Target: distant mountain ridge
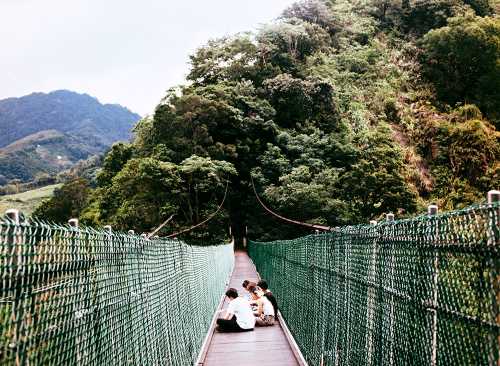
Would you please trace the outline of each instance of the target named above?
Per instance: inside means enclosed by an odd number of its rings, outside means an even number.
[[[40,172],[52,175],[69,168],[78,161],[103,152],[116,141],[128,141],[131,137],[131,130],[140,117],[126,108],[115,104],[102,104],[94,97],[65,90],[60,90],[49,93],[34,93],[23,97],[0,100],[0,185],[12,179],[27,181],[34,179]]]
[[[66,90],[60,90],[48,93],[35,93],[18,98],[8,98],[0,101],[0,148],[10,144],[19,139],[37,132],[47,130],[56,130],[64,133],[68,133],[85,138],[91,137],[97,139],[102,145],[109,145],[118,140],[128,140],[131,135],[130,130],[140,117],[126,108],[115,104],[101,104],[97,99],[86,94],[80,94]]]

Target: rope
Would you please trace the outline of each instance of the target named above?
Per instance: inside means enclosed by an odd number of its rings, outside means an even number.
[[[151,233],[147,236],[147,239],[150,239],[152,237],[166,225],[172,220],[175,215],[176,214],[172,214],[165,222],[158,227]]]
[[[189,228],[166,236],[166,238],[173,238],[178,236],[179,235],[192,231],[197,228],[205,224],[211,220],[219,213],[223,206],[225,202],[227,195],[228,191],[229,181],[227,181],[226,184],[225,193],[222,201],[215,212],[209,216],[203,221]]]
[[[331,227],[327,226],[306,223],[291,219],[287,218],[276,213],[267,207],[258,196],[254,183],[253,177],[251,175],[251,181],[253,189],[255,196],[260,204],[267,212],[281,220],[291,224],[298,225],[309,228],[317,230],[327,231],[331,231],[332,229]]]

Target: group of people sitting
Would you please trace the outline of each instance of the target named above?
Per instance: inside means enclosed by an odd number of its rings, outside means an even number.
[[[266,281],[262,280],[256,283],[245,280],[242,285],[246,293],[243,297],[239,296],[238,292],[235,288],[231,288],[226,291],[226,295],[230,301],[224,318],[217,319],[217,330],[220,332],[240,332],[253,330],[255,326],[273,326],[277,319],[278,306],[276,299],[273,294],[269,289]]]

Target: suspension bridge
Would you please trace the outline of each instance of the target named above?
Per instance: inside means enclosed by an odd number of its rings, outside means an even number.
[[[250,241],[246,251],[234,251],[233,243],[216,246],[190,246],[179,240],[114,232],[109,226],[98,230],[79,226],[75,219],[65,227],[31,219],[26,221],[16,210],[10,210],[0,224],[0,365],[307,365],[500,365],[500,191],[491,191],[486,203],[451,212],[439,214],[433,205],[426,214],[411,219],[397,220],[390,213],[384,222],[336,228],[298,239],[263,243]],[[220,334],[214,330],[214,323],[227,305],[223,295],[228,285],[242,291],[241,283],[244,279],[257,280],[259,276],[267,280],[281,307],[278,325],[240,334]]]

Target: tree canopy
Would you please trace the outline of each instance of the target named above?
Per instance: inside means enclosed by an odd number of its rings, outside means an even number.
[[[173,232],[199,223],[217,208],[225,193],[225,182],[229,180],[229,191],[223,213],[202,230],[190,233],[186,238],[220,243],[230,224],[236,237],[241,239],[247,228],[251,239],[287,238],[305,234],[307,230],[278,223],[266,215],[254,197],[251,182],[252,176],[263,200],[282,215],[305,222],[335,225],[365,223],[392,211],[400,216],[413,215],[432,201],[446,207],[458,207],[477,201],[498,179],[498,133],[495,128],[498,106],[498,18],[483,16],[492,14],[493,8],[481,1],[349,1],[303,0],[285,10],[279,19],[254,33],[244,33],[211,41],[193,54],[187,84],[170,89],[152,115],[139,122],[135,129],[136,138],[131,145],[115,145],[106,157],[95,188],[81,216],[94,224],[110,223],[120,229],[150,230],[174,213],[175,219],[165,232]]]

